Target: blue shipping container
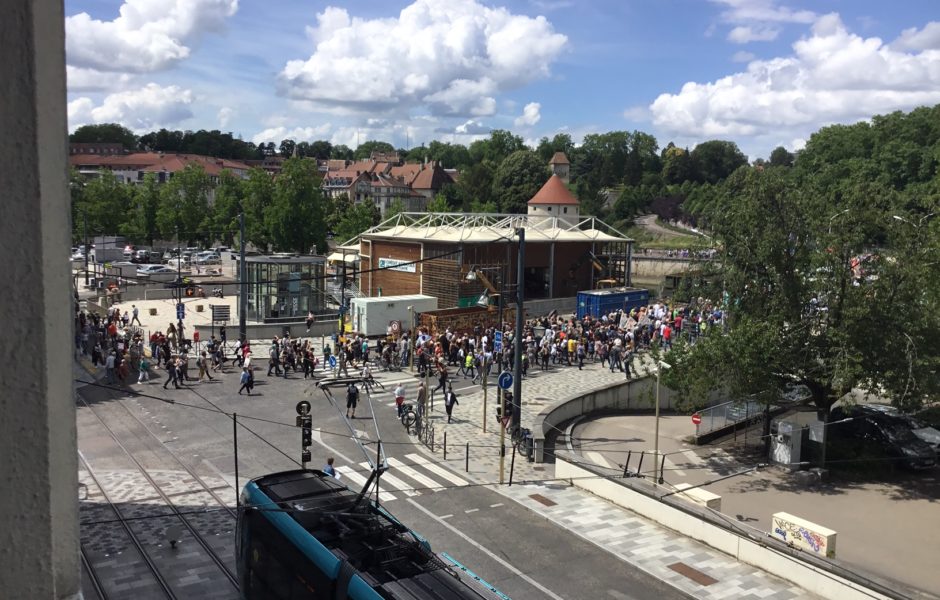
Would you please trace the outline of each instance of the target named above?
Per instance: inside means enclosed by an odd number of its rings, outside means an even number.
[[[597,317],[621,310],[627,311],[649,305],[649,290],[645,289],[620,287],[608,289],[577,292],[577,318],[581,319],[586,315]]]

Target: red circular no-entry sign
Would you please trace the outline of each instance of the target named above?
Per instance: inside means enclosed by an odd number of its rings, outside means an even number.
[[[691,418],[693,423],[693,424],[698,425],[701,423],[701,415],[698,413],[694,413]]]

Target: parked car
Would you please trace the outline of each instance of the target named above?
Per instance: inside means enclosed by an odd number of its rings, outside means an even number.
[[[211,251],[209,252],[203,252],[196,255],[192,258],[192,263],[198,265],[221,265],[221,258],[219,254]]]
[[[137,271],[137,277],[154,281],[172,281],[177,277],[178,271],[170,266],[164,265],[158,265],[147,265],[139,267]]]
[[[893,405],[881,403],[870,403],[856,405],[852,407],[855,411],[868,412],[875,414],[888,415],[899,419],[905,423],[911,430],[914,435],[932,447],[936,453],[940,454],[940,430],[928,425],[916,417],[901,413],[899,409]]]
[[[914,434],[908,422],[896,415],[886,414],[878,409],[866,408],[867,404],[833,408],[829,421],[832,425],[826,430],[831,438],[842,442],[851,447],[857,455],[864,455],[872,451],[878,451],[899,459],[900,465],[913,469],[926,469],[934,467],[937,461],[936,449]]]

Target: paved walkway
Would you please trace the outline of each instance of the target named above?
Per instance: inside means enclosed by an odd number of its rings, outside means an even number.
[[[565,482],[554,480],[554,465],[531,463],[517,454],[513,471],[513,485],[493,485],[493,489],[554,522],[572,533],[609,551],[633,566],[653,575],[698,598],[813,598],[811,594],[781,579],[738,561],[727,555],[651,522]],[[455,420],[447,425],[440,400],[436,402],[431,418],[435,426],[437,445],[433,457],[462,475],[482,484],[499,484],[499,428],[495,416],[495,387],[488,392],[487,433],[482,428],[483,390],[464,391],[454,412]],[[581,373],[576,367],[562,367],[546,373],[537,371],[523,382],[522,426],[531,426],[536,414],[559,398],[593,390],[602,385],[624,380],[624,374],[589,363]],[[507,455],[505,463],[505,483],[509,480],[511,444],[507,438]],[[443,460],[443,432],[447,434],[447,460]],[[470,447],[469,471],[465,469],[467,443]],[[642,376],[648,368],[637,360],[637,365]]]

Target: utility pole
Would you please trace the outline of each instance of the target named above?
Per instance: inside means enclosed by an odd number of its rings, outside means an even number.
[[[182,249],[180,245],[180,230],[178,224],[176,230],[177,243],[178,265],[177,306],[178,308],[182,304],[183,290],[183,281],[181,275],[181,261]],[[177,336],[180,350],[182,350],[184,341],[183,332],[183,322],[182,318],[178,318],[178,327]],[[182,316],[177,307],[178,313],[178,317]]]
[[[523,311],[524,295],[525,267],[525,227],[520,227],[515,230],[518,237],[517,290],[517,307],[514,337],[514,369],[512,423],[514,428],[519,428],[521,417],[521,394],[522,370],[524,310]]]
[[[87,289],[89,285],[88,262],[89,246],[88,242],[87,225],[87,214],[82,210],[83,222],[84,250],[84,274],[85,286]]]
[[[340,296],[339,300],[340,304],[339,309],[339,329],[337,339],[337,352],[338,350],[339,339],[344,335],[345,308],[346,302],[345,294],[346,272],[345,250],[343,250],[343,255],[341,273],[342,273],[341,277]]]
[[[244,212],[239,213],[240,229],[240,250],[239,273],[239,333],[240,339],[244,342],[247,338],[246,318],[247,306],[247,291],[248,289],[246,271],[246,251],[245,228],[245,217]]]

